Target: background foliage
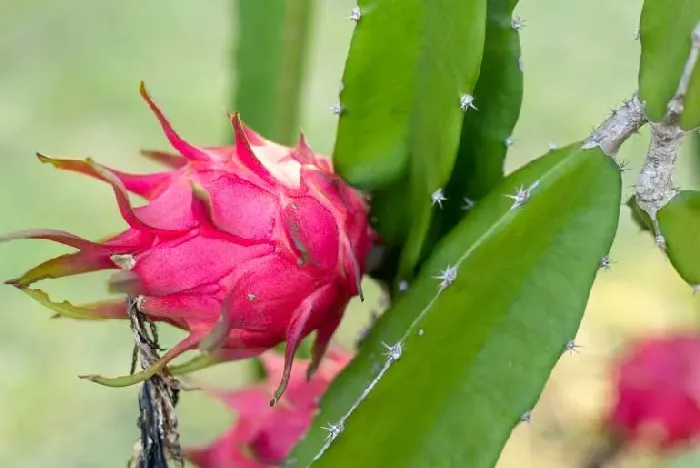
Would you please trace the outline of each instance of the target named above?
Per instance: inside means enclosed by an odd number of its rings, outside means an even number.
[[[40,166],[32,155],[38,150],[54,156],[92,156],[107,164],[135,170],[151,167],[137,155],[140,147],[167,148],[158,126],[136,93],[139,80],[144,79],[183,134],[195,142],[210,144],[229,140],[225,111],[231,95],[232,40],[237,27],[233,2],[220,0],[206,2],[126,1],[113,4],[81,0],[18,2],[0,0],[0,159],[0,227],[1,231],[46,226],[69,230],[91,238],[121,229],[110,191],[98,183]],[[126,325],[118,334],[113,324],[85,324],[48,320],[48,312],[11,288],[0,288],[3,320],[0,330],[0,456],[3,466],[53,467],[59,463],[71,467],[122,466],[135,436],[135,388],[115,390],[77,380],[79,373],[122,374],[129,366],[131,339]],[[689,291],[648,237],[637,232],[624,208],[612,256],[617,263],[597,280],[577,342],[584,346],[559,364],[528,424],[515,430],[498,467],[573,467],[586,449],[607,401],[606,373],[610,358],[634,335],[697,325],[698,304],[692,302]],[[509,170],[545,152],[550,141],[563,143],[583,138],[621,98],[635,88],[640,44],[633,39],[642,2],[546,0],[519,5],[514,13],[527,21],[520,38],[525,72],[523,107],[507,162]],[[352,27],[348,16],[353,0],[318,0],[314,17],[300,122],[314,150],[331,152],[337,120],[327,108],[335,103]],[[180,412],[185,442],[207,442],[229,423],[218,404],[197,393],[184,396]],[[32,249],[22,244],[0,245],[0,278],[10,278],[27,267],[62,251],[48,243],[36,243]],[[50,290],[57,298],[94,299],[104,294],[100,274],[76,281],[64,280]],[[646,149],[646,133],[625,144],[620,157],[631,162],[622,187],[628,193]],[[378,294],[368,285],[372,301],[349,311],[339,338],[350,346]],[[232,385],[243,382],[251,368],[246,364],[231,364],[204,372],[205,378]],[[684,188],[698,188],[688,157],[682,159],[676,180]],[[644,454],[624,466],[656,466]]]

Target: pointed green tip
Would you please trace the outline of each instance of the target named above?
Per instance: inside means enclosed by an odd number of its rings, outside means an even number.
[[[35,154],[38,160],[42,163],[46,163],[55,165],[55,161],[52,159],[39,152],[36,152]]]
[[[92,381],[96,381],[101,378],[101,377],[95,374],[90,374],[88,375],[78,375],[79,379],[87,380]]]
[[[144,381],[156,374],[162,367],[155,365],[149,369],[129,375],[112,378],[104,377],[96,374],[80,375],[79,378],[84,380],[88,380],[101,385],[114,388],[121,388],[134,385]]]

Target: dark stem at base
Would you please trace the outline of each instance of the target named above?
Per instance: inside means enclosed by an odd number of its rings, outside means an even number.
[[[606,438],[598,443],[587,456],[580,468],[604,468],[610,465],[617,457],[623,449],[623,439],[614,434],[607,434]]]
[[[139,392],[139,414],[138,425],[141,435],[134,449],[134,455],[128,464],[128,468],[183,468],[185,463],[179,441],[178,423],[175,409],[180,391],[177,382],[170,376],[166,369],[145,381]],[[137,360],[143,370],[150,368],[159,358],[159,347],[156,327],[138,308],[138,300],[131,296],[127,298],[127,309],[135,342],[134,359],[132,363],[132,374]]]

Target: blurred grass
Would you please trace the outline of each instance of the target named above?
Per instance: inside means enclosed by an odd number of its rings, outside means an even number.
[[[168,148],[157,124],[136,92],[142,78],[185,138],[207,145],[230,140],[225,115],[231,84],[233,4],[223,0],[169,2],[164,0],[108,2],[80,0],[18,2],[0,1],[0,231],[41,227],[61,228],[92,239],[122,229],[110,189],[100,183],[40,165],[32,155],[39,150],[49,155],[88,156],[125,170],[141,171],[154,168],[136,154],[141,147]],[[136,388],[108,389],[77,379],[77,374],[97,372],[114,376],[128,371],[132,341],[126,324],[48,320],[50,313],[8,286],[0,289],[3,319],[0,329],[0,465],[4,467],[123,467],[136,437]],[[635,232],[623,207],[621,227],[612,254],[617,263],[597,281],[578,341],[583,346],[578,354],[564,356],[528,425],[517,429],[503,456],[499,467],[574,467],[588,448],[610,393],[605,381],[611,357],[632,337],[697,325],[697,306],[692,303],[690,292],[646,236]],[[524,3],[515,13],[527,20],[522,39],[525,85],[524,105],[508,164],[509,170],[546,151],[549,140],[562,144],[582,138],[635,89],[639,43],[633,40],[641,2],[545,0]],[[337,122],[328,107],[335,102],[352,25],[347,18],[353,0],[322,0],[316,12],[308,77],[304,87],[302,125],[313,149],[330,152]],[[180,414],[184,441],[189,444],[208,442],[232,420],[217,404],[196,393],[184,394]],[[0,245],[0,279],[13,278],[40,261],[66,251],[48,243],[26,241]],[[91,300],[105,295],[101,274],[44,284],[56,299]],[[222,385],[241,384],[248,370],[247,363],[235,363],[204,372],[202,377]],[[620,156],[632,162],[624,182],[633,184],[648,141],[644,132],[627,143]],[[358,326],[366,321],[367,307],[353,307],[340,333],[341,341],[350,343]],[[676,181],[685,188],[697,184],[685,159]],[[621,466],[656,466],[652,458],[642,455],[630,458]],[[177,338],[173,331],[164,334],[170,344]]]

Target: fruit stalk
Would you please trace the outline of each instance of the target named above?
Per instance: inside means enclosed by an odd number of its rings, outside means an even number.
[[[171,378],[166,368],[143,382],[138,398],[139,406],[138,426],[140,430],[140,440],[136,443],[134,456],[128,465],[134,468],[183,468],[184,464],[183,454],[179,440],[178,422],[175,408],[178,398],[179,388],[176,381]],[[127,300],[127,312],[134,335],[135,346],[132,367],[133,374],[137,359],[144,371],[154,365],[159,359],[158,351],[159,347],[156,327],[137,307],[137,298],[129,296]],[[173,462],[169,466],[168,461]]]

